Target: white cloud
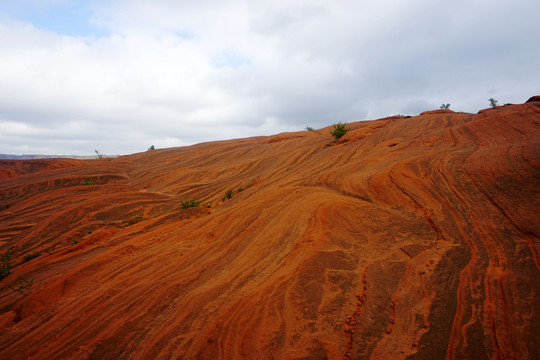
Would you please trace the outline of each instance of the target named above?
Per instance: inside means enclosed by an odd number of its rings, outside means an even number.
[[[339,121],[370,119],[400,113],[417,113],[449,102],[455,110],[475,111],[488,106],[487,98],[494,96],[502,102],[522,102],[538,92],[540,49],[533,0],[456,1],[449,3],[426,1],[333,1],[302,0],[294,3],[284,1],[166,1],[92,1],[90,22],[101,29],[96,36],[67,36],[20,17],[11,2],[0,6],[0,81],[0,126],[8,130],[0,132],[0,153],[14,153],[23,148],[31,152],[87,154],[99,147],[102,153],[128,153],[145,150],[152,144],[157,147],[178,146],[197,142],[297,130],[306,126],[321,127]],[[71,1],[51,2],[47,6]],[[29,7],[38,5],[26,0]]]

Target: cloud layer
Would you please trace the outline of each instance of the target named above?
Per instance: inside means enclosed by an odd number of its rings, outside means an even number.
[[[416,114],[449,102],[454,110],[475,112],[489,105],[487,99],[493,96],[502,103],[519,103],[540,92],[540,38],[535,12],[536,0],[435,2],[431,1],[326,1],[304,0],[291,3],[287,1],[142,1],[138,0],[94,1],[81,6],[75,1],[50,0],[46,1],[19,0],[0,4],[0,153],[91,154],[95,148],[106,154],[126,154],[145,150],[152,144],[158,148],[191,144],[206,141],[300,130],[308,125],[315,128],[341,121],[367,120],[399,113]]]

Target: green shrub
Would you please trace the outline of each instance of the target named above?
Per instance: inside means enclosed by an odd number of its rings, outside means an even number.
[[[314,131],[314,129],[312,127],[308,126],[306,126],[305,130],[310,131]]]
[[[224,196],[223,196],[222,200],[231,199],[233,196],[234,191],[231,189],[230,189],[226,191]]]
[[[348,129],[346,129],[346,123],[337,122],[339,123],[335,124],[333,130],[330,131],[330,133],[335,139],[339,139],[348,132]]]
[[[96,185],[97,183],[97,182],[90,178],[86,178],[82,183],[82,185]]]
[[[448,103],[446,104],[442,104],[440,107],[440,109],[448,109],[450,108],[450,104]]]
[[[19,281],[20,279],[19,287],[15,288],[11,286],[9,286],[10,289],[21,294],[22,296],[26,296],[31,290],[34,280],[29,281],[20,275],[18,275]]]
[[[495,98],[491,98],[487,100],[490,102],[490,106],[493,108],[495,108],[497,105],[497,100],[493,99]]]
[[[185,200],[181,201],[180,207],[183,209],[187,209],[195,207],[198,207],[200,204],[200,202],[195,199],[190,199],[192,200]]]
[[[150,151],[155,149],[154,145],[150,145],[152,146],[147,149]]]
[[[12,248],[10,248],[2,255],[0,255],[0,280],[6,277],[10,274],[11,268],[11,264]]]

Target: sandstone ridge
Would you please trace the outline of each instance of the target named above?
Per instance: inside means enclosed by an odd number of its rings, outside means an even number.
[[[538,336],[540,332],[540,240],[540,101],[489,109],[476,114],[433,111],[414,117],[396,117],[348,124],[349,133],[336,142],[326,129],[209,143],[98,160],[49,159],[26,161],[0,160],[0,252],[5,260],[10,247],[10,274],[0,280],[0,359],[257,359],[540,359]],[[183,209],[179,204],[196,198],[200,206]]]

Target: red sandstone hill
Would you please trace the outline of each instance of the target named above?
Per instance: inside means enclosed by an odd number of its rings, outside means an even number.
[[[0,250],[4,272],[9,262],[10,273],[0,281],[0,359],[484,359],[540,359],[540,260],[540,101],[520,105],[510,105],[468,114],[439,110],[408,118],[398,117],[348,124],[349,133],[336,143],[326,129],[203,144],[90,161],[67,160],[0,161]],[[180,203],[193,198],[202,202],[198,208],[180,209]],[[223,198],[227,190],[233,190],[231,199]]]

